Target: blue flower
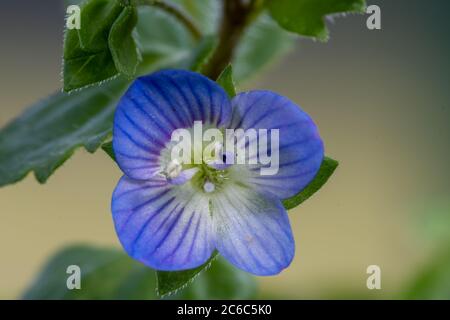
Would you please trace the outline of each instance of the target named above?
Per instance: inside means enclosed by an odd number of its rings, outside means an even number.
[[[166,70],[136,79],[120,101],[115,114],[113,132],[113,147],[118,165],[124,173],[112,195],[112,211],[115,228],[121,243],[128,254],[135,259],[155,269],[171,271],[195,268],[206,262],[215,250],[238,268],[257,275],[275,275],[291,264],[294,255],[295,245],[288,217],[281,200],[295,195],[311,182],[320,167],[324,154],[323,145],[316,126],[308,115],[288,99],[270,91],[251,91],[239,94],[231,100],[220,86],[200,74],[179,70]],[[230,129],[279,129],[279,169],[274,175],[261,175],[262,164],[229,164],[226,158],[235,157],[219,144],[214,153],[224,162],[216,163],[185,164],[168,156],[172,147],[172,133],[179,128],[191,129],[199,121],[207,128]]]

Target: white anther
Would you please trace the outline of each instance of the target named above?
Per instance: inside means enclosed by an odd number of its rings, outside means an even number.
[[[214,191],[215,190],[215,186],[212,182],[208,181],[207,180],[204,184],[203,188],[206,193],[210,193]]]
[[[175,178],[179,176],[182,170],[182,166],[180,162],[176,159],[172,159],[174,160],[170,161],[165,170],[165,173],[166,177],[171,179]]]

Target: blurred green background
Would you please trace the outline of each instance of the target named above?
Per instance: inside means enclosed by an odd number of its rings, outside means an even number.
[[[331,31],[331,40],[325,44],[300,38],[291,52],[259,77],[239,89],[256,88],[270,89],[287,96],[297,103],[315,119],[326,145],[327,154],[340,161],[340,167],[323,189],[308,201],[290,212],[297,248],[296,255],[291,267],[275,277],[258,278],[260,297],[281,298],[450,298],[450,142],[450,21],[448,17],[450,2],[443,0],[422,1],[416,0],[367,1],[381,6],[382,12],[382,31],[369,31],[366,27],[366,16],[352,15],[329,24]],[[80,150],[53,175],[45,185],[39,185],[31,175],[24,182],[0,189],[0,298],[18,298],[38,274],[39,269],[56,250],[74,243],[84,243],[119,248],[109,209],[111,193],[121,173],[103,151],[92,155]],[[0,15],[0,126],[4,125],[32,104],[61,87],[60,76],[64,19],[64,9],[61,1],[3,0]],[[380,266],[382,273],[381,290],[367,290],[366,285],[366,267],[374,264]]]

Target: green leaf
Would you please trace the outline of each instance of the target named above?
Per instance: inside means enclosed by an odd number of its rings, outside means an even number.
[[[290,198],[283,200],[284,207],[288,210],[293,208],[299,205],[309,198],[315,193],[326,183],[337,167],[338,163],[337,161],[327,157],[325,157],[317,174],[313,181],[308,184],[308,186],[296,195]]]
[[[236,90],[233,78],[233,74],[232,65],[230,64],[225,68],[219,76],[216,82],[223,88],[230,98],[234,97],[236,94]]]
[[[333,14],[352,13],[363,13],[365,10],[365,0],[265,0],[270,13],[280,26],[287,30],[304,36],[316,38],[325,42],[328,38],[328,31],[324,20],[325,16]]]
[[[115,163],[116,161],[116,159],[113,148],[113,144],[112,141],[111,141],[104,143],[101,147],[103,151],[107,153]]]
[[[98,51],[88,51],[81,48],[78,34],[76,30],[67,30],[65,35],[64,46],[64,64],[63,69],[64,89],[65,93],[110,79],[117,76],[118,72],[115,65],[109,49],[106,49]]]
[[[90,152],[94,152],[111,133],[113,115],[117,100],[125,89],[127,83],[119,78],[101,87],[95,87],[71,94],[58,93],[41,102],[34,105],[23,114],[0,131],[0,187],[20,180],[30,171],[34,171],[37,180],[42,183],[65,161],[69,158],[77,147],[83,146]]]
[[[121,73],[130,78],[134,76],[139,63],[139,56],[135,41],[132,35],[132,33],[137,23],[138,16],[136,7],[129,6],[124,8],[122,12],[112,26],[109,35],[109,48],[115,64],[116,69]]]
[[[156,271],[157,277],[157,291],[158,295],[163,296],[173,294],[182,289],[190,283],[202,272],[208,269],[211,265],[214,260],[217,256],[217,252],[214,252],[210,259],[204,264],[196,268],[187,270],[179,271]]]
[[[119,250],[94,248],[87,246],[80,245],[69,247],[55,254],[47,263],[40,272],[37,278],[23,296],[24,299],[156,299],[155,286],[156,282],[153,270],[135,261]],[[67,285],[68,276],[67,269],[71,264],[80,267],[81,279],[81,289],[68,290]]]
[[[136,8],[129,6],[123,6],[119,0],[89,0],[81,7],[81,28],[77,30],[66,30],[64,49],[64,66],[63,70],[64,82],[64,90],[68,92],[105,81],[121,73],[130,78],[134,75],[139,61],[136,47],[132,32],[137,22],[137,15]]]

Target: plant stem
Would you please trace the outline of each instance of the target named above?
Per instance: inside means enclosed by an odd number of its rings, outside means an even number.
[[[191,34],[195,41],[199,41],[202,37],[202,33],[192,19],[192,18],[175,6],[171,4],[158,0],[137,0],[134,2],[138,5],[144,5],[156,7],[166,12],[171,15],[184,25]]]
[[[204,68],[203,73],[215,81],[222,71],[232,60],[237,46],[246,28],[254,19],[261,10],[262,8],[262,0],[255,0],[247,1],[247,4],[240,0],[223,0],[223,4],[221,22],[219,29],[219,42],[216,49],[208,63]]]

